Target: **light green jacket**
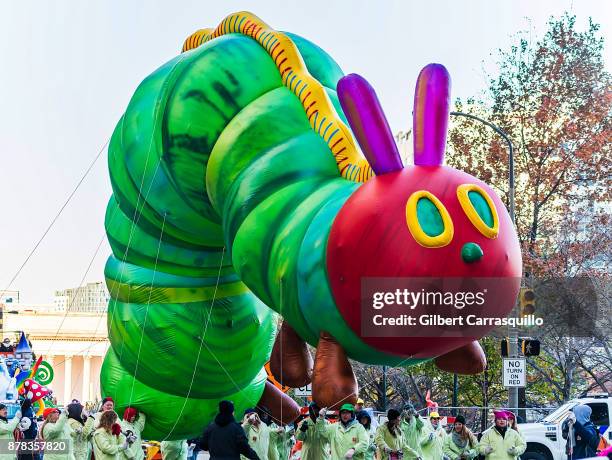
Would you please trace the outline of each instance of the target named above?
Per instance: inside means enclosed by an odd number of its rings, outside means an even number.
[[[475,436],[470,432],[470,442],[468,442],[464,448],[459,447],[453,440],[453,432],[449,433],[451,434],[447,434],[443,444],[443,453],[451,460],[458,460],[464,453],[464,458],[471,459],[475,458],[478,454],[478,442]]]
[[[257,454],[261,460],[269,460],[270,435],[270,429],[264,422],[260,422],[258,426],[247,422],[244,422],[242,426],[250,446]],[[240,457],[246,460],[246,457],[242,456]]]
[[[19,423],[21,418],[21,413],[22,412],[18,411],[14,418],[7,422],[0,420],[0,442],[6,443],[8,440],[13,441],[14,439],[13,432]],[[14,460],[16,457],[16,455],[7,453],[8,454],[0,454],[0,460]],[[35,423],[35,421],[32,422]]]
[[[121,435],[117,436],[107,432],[104,428],[99,428],[94,431],[92,439],[93,452],[96,460],[116,460],[120,459],[120,454],[123,449],[123,444],[125,440],[125,436]]]
[[[378,427],[375,437],[376,446],[382,459],[385,460],[389,459],[389,455],[385,451],[385,447],[393,451],[402,451],[406,458],[416,458],[419,456],[418,452],[406,444],[406,438],[400,426],[397,429],[396,437],[392,435],[386,422]]]
[[[299,425],[296,434],[296,438],[298,441],[302,441],[301,454],[301,460],[330,460],[330,450],[329,441],[317,431],[315,424],[311,418],[305,418]],[[303,424],[307,424],[309,429],[305,432],[301,431],[300,428]],[[323,420],[323,423],[328,424],[327,420]]]
[[[329,441],[331,449],[331,455],[332,459],[343,459],[348,450],[352,448],[355,449],[353,459],[358,460],[365,460],[365,453],[367,452],[369,444],[369,437],[364,427],[358,422],[354,420],[345,427],[340,421],[332,424],[326,423],[323,418],[319,417],[316,422],[315,427],[321,436]]]
[[[368,436],[369,440],[369,442],[368,449],[365,454],[365,459],[368,460],[374,460],[374,456],[376,452],[376,444],[375,440],[376,430],[371,426],[370,425],[370,430],[366,429],[366,432]]]
[[[269,430],[269,441],[268,456],[268,460],[279,460],[278,441],[281,435],[278,431],[279,426],[274,423],[272,423],[268,426]]]
[[[122,459],[144,460],[144,452],[142,448],[142,441],[141,434],[144,429],[146,418],[145,414],[139,411],[139,415],[133,423],[123,420],[119,422],[122,428],[122,430],[125,434],[128,430],[132,431],[136,439],[128,448],[126,451],[122,452]]]
[[[163,460],[186,460],[188,455],[188,446],[186,440],[178,440],[174,441],[161,441],[160,448]]]
[[[434,429],[430,421],[426,421],[424,425],[420,444],[422,453],[423,460],[442,460],[444,454],[443,451],[444,442],[447,436],[446,432],[439,424],[437,429]]]
[[[293,445],[292,438],[294,431],[292,427],[286,426],[282,434],[281,432],[277,437],[277,446],[278,456],[279,460],[286,460],[289,458],[289,454]]]
[[[404,419],[401,420],[400,427],[403,433],[405,442],[404,455],[405,457],[409,457],[413,456],[413,453],[409,451],[406,447],[408,447],[417,452],[418,457],[422,457],[421,442],[420,444],[424,424],[423,420],[418,416],[413,416],[409,422]]]
[[[494,450],[490,453],[486,455],[486,460],[515,460],[526,451],[526,443],[517,431],[507,428],[504,438],[493,426],[483,433],[479,445],[480,454],[485,455],[485,451],[489,446]],[[512,450],[512,452],[507,451]]]
[[[58,419],[55,423],[47,423],[43,430],[42,436],[46,442],[51,442],[64,441],[67,443],[68,451],[67,453],[55,453],[51,451],[43,453],[45,460],[74,460],[73,448],[72,441],[71,430],[66,413],[62,412]]]
[[[88,416],[83,428],[83,432],[84,436],[86,436],[90,439],[92,438],[94,433],[98,426],[102,412],[97,412]]]
[[[82,424],[72,418],[68,419],[68,423],[71,429],[71,435],[75,460],[87,460],[90,458],[91,448],[90,440],[92,434],[88,435],[89,430]]]

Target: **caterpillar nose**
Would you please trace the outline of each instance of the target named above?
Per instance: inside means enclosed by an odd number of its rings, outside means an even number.
[[[484,254],[482,250],[478,244],[470,242],[471,243],[467,243],[462,247],[461,254],[462,259],[467,263],[472,263],[477,261],[481,259]]]

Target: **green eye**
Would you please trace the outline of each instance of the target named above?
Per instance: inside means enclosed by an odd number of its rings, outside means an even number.
[[[494,219],[493,214],[487,202],[484,198],[479,191],[472,190],[468,192],[469,199],[472,205],[479,216],[489,228],[494,226]]]
[[[406,205],[406,221],[409,229],[416,242],[422,246],[432,248],[447,246],[452,240],[454,232],[453,223],[448,212],[444,206],[434,195],[427,191],[422,190],[413,193],[409,198]]]
[[[441,215],[434,203],[428,197],[421,197],[417,203],[417,216],[418,222],[425,234],[431,237],[435,237],[443,233],[444,229],[444,223]]]
[[[462,208],[469,219],[476,228],[485,236],[492,239],[497,237],[499,232],[499,218],[494,203],[485,190],[478,186],[473,184],[462,184],[457,189],[457,196]]]

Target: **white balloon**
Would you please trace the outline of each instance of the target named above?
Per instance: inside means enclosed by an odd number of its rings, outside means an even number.
[[[23,417],[19,423],[19,430],[23,432],[23,431],[27,431],[30,427],[32,422],[31,422],[30,418],[26,417]]]

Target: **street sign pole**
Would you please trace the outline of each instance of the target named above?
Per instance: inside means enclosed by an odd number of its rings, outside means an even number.
[[[508,161],[509,173],[508,180],[509,184],[508,197],[508,202],[509,212],[512,224],[516,229],[515,214],[515,189],[514,166],[513,145],[507,134],[500,128],[494,124],[471,114],[460,112],[450,112],[450,115],[457,116],[461,116],[479,121],[492,129],[506,141],[509,153]],[[508,334],[509,340],[508,347],[509,357],[516,358],[519,356],[518,349],[518,331],[516,326],[508,326]],[[518,387],[509,387],[508,392],[508,406],[511,408],[519,408]]]
[[[518,358],[518,335],[516,327],[509,327],[509,358]],[[518,402],[519,387],[515,386],[508,387],[508,407],[513,408],[518,408],[519,406]]]

